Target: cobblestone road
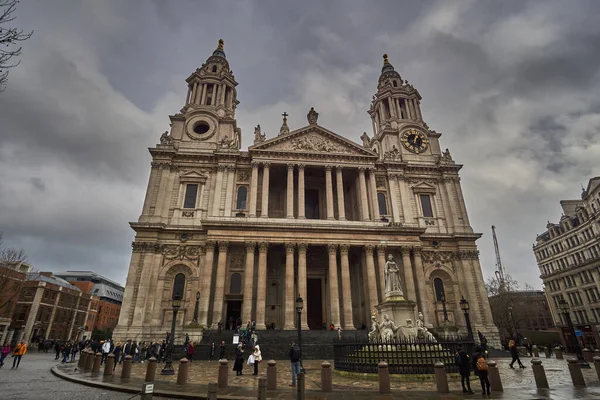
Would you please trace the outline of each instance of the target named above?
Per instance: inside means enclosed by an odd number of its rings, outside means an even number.
[[[50,368],[55,365],[54,354],[46,353],[39,353],[35,349],[24,356],[18,369],[11,369],[13,359],[9,357],[5,360],[5,364],[0,370],[0,398],[14,400],[43,400],[47,399],[58,400],[89,400],[106,399],[123,400],[130,399],[132,395],[80,385],[66,381],[55,376],[50,372]]]

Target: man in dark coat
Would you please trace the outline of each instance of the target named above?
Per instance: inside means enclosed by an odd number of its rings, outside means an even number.
[[[459,368],[459,372],[461,376],[462,391],[465,393],[471,393],[469,394],[475,393],[471,390],[470,383],[470,379],[471,361],[469,356],[464,349],[460,349],[456,357],[456,363]]]
[[[243,371],[244,358],[243,353],[244,355],[243,349],[241,344],[240,344],[236,347],[235,352],[235,361],[234,365],[233,370],[236,371],[236,376],[238,376],[243,375],[242,371]]]

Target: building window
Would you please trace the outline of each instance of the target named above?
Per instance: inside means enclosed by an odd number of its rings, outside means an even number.
[[[387,207],[386,198],[384,193],[378,193],[377,195],[379,211],[379,214],[383,216],[388,214],[387,211]]]
[[[240,186],[238,189],[237,194],[236,209],[239,210],[244,210],[246,209],[247,199],[247,187],[245,186]]]
[[[217,71],[217,66],[215,65],[213,65],[212,70],[213,73],[216,73]]]
[[[173,292],[172,296],[173,298],[182,299],[184,295],[185,283],[185,275],[182,273],[180,273],[175,276],[173,286]]]
[[[434,278],[434,287],[436,299],[436,301],[442,301],[442,296],[445,296],[444,291],[444,287],[442,279],[438,278]]]
[[[198,188],[198,184],[187,184],[186,186],[186,190],[183,208],[196,208],[196,203]]]
[[[420,197],[423,215],[425,217],[429,217],[429,218],[433,217],[433,213],[430,196],[428,195],[421,194]]]
[[[235,273],[231,275],[230,284],[230,294],[239,294],[241,293],[241,289],[242,281],[241,276],[239,273]]]

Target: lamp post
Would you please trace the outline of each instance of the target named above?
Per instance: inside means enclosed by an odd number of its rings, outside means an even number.
[[[591,368],[587,362],[583,356],[582,350],[578,340],[575,335],[575,331],[573,325],[570,315],[570,307],[567,301],[561,298],[558,303],[560,309],[563,313],[567,322],[571,335],[571,342],[575,349],[578,361],[579,366],[582,368]]]
[[[468,301],[463,297],[465,296],[461,296],[460,305],[461,310],[464,312],[465,319],[467,327],[468,333],[468,338],[472,341],[474,340],[473,335],[472,327],[471,325],[469,313],[469,309],[470,307]]]
[[[165,361],[166,362],[165,367],[161,371],[161,375],[174,375],[174,370],[172,365],[173,349],[175,333],[176,321],[177,313],[181,305],[181,296],[175,295],[172,300],[173,316],[170,336],[169,341],[167,344],[166,354]]]
[[[444,322],[448,322],[449,321],[448,316],[446,305],[446,301],[444,292],[441,292],[440,300],[441,300],[443,312]]]
[[[302,341],[301,334],[302,330],[301,323],[301,316],[303,308],[303,301],[302,297],[298,296],[296,299],[297,324],[298,344],[298,345],[300,349],[300,358],[301,372],[303,372],[302,361]]]
[[[192,322],[196,324],[198,323],[198,314],[199,306],[200,292],[197,292],[196,295],[196,299],[194,311],[193,318]]]
[[[516,325],[514,321],[512,310],[513,312],[513,309],[512,304],[508,306],[509,320],[512,327],[512,331],[511,336],[513,333],[515,337],[515,341],[517,345],[520,345],[519,341],[519,337]]]

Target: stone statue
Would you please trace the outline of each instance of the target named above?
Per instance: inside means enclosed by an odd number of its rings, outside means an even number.
[[[419,338],[434,342],[438,342],[437,341],[433,334],[430,332],[428,330],[425,326],[424,321],[424,317],[421,311],[418,314],[418,318],[416,322],[417,329],[417,333]]]
[[[394,322],[391,320],[387,314],[383,314],[383,321],[379,325],[379,329],[381,333],[381,341],[386,342],[393,340],[395,337],[399,327],[396,327]]]
[[[315,111],[313,107],[312,106],[308,114],[307,115],[307,119],[310,125],[311,124],[317,124],[319,114]]]
[[[385,265],[384,269],[385,277],[385,292],[386,296],[403,296],[403,292],[401,286],[400,271],[391,254],[388,255],[388,260]]]
[[[266,138],[266,134],[263,133],[262,134],[260,125],[258,125],[255,127],[254,134],[254,144],[263,142]]]
[[[375,313],[373,313],[371,317],[371,330],[368,334],[369,341],[372,342],[376,342],[380,340],[379,324],[377,322]]]
[[[446,149],[442,154],[442,159],[446,160],[447,161],[452,161],[452,158],[450,154],[449,149]]]
[[[370,138],[366,132],[363,132],[363,133],[360,138],[362,139],[363,143],[363,147],[368,148],[370,147],[370,143],[371,139]]]
[[[172,143],[172,138],[168,133],[168,131],[166,131],[161,135],[160,139],[160,143],[163,145],[167,145]]]

